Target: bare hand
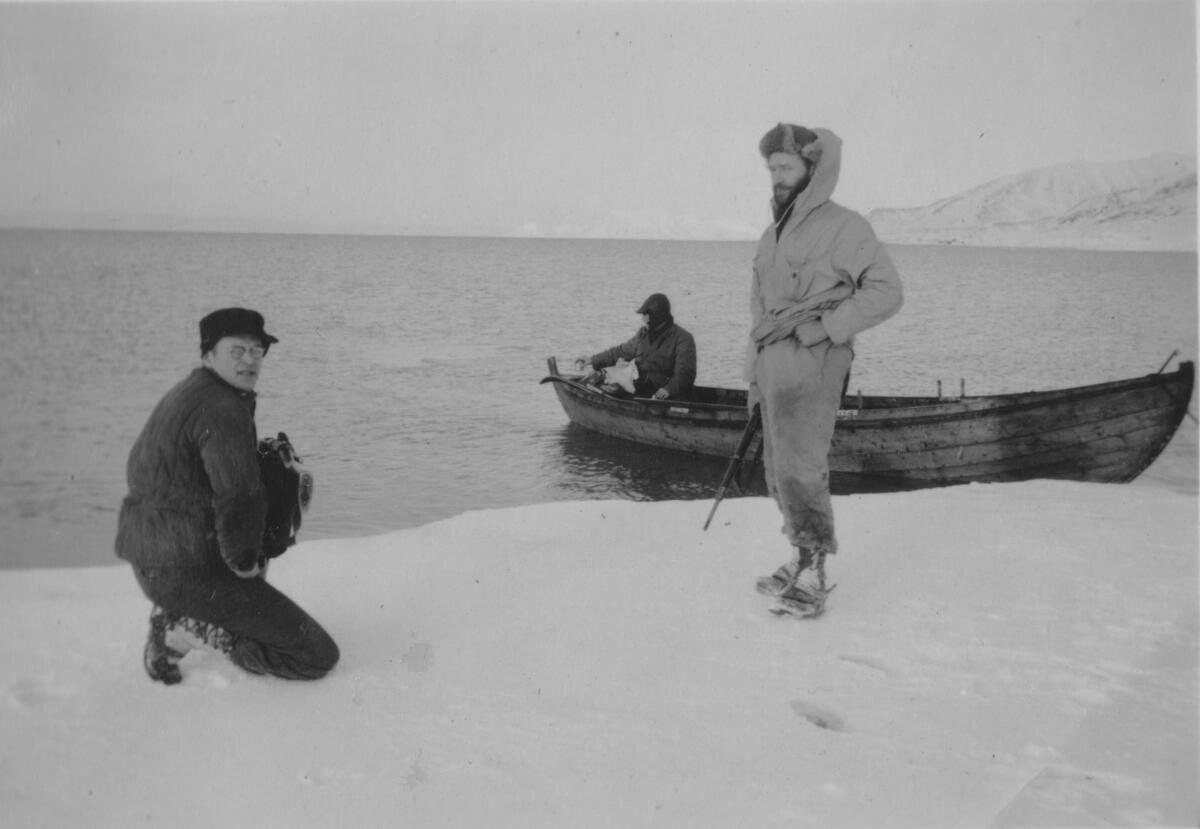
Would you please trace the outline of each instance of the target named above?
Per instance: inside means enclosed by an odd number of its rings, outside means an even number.
[[[654,392],[653,399],[660,400],[666,399],[669,397],[669,393],[667,389],[663,387]]]

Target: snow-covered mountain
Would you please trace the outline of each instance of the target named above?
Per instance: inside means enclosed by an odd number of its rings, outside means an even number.
[[[878,209],[867,216],[881,239],[888,242],[1121,249],[1197,250],[1197,180],[1195,159],[1179,154],[1164,153],[1137,160],[1101,163],[1080,161],[1040,168],[1001,178],[924,207],[905,209]]]
[[[1034,169],[997,179],[924,207],[876,209],[867,215],[881,239],[892,243],[1062,247],[1123,250],[1197,250],[1197,181],[1195,157],[1163,152],[1144,159],[1098,163],[1079,161]],[[604,220],[589,224],[560,223],[552,227],[530,221],[507,234],[518,237],[717,240],[755,240],[762,226],[739,219],[722,220],[691,215],[677,216],[651,210],[612,211]]]

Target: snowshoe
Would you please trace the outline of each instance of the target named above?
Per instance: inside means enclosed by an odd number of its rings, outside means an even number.
[[[779,597],[800,583],[807,583],[812,590],[823,591],[825,582],[824,569],[825,551],[797,544],[795,558],[780,566],[773,574],[759,579],[756,583],[756,591],[763,595],[774,598]]]
[[[823,614],[828,596],[837,585],[826,588],[811,588],[797,583],[777,597],[776,604],[769,609],[773,615],[782,616],[791,616],[797,618],[813,618]]]

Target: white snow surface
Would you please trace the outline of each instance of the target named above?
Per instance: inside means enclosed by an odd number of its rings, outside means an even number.
[[[1197,499],[1159,487],[1038,482],[834,498],[842,549],[827,568],[837,585],[825,615],[812,621],[773,617],[752,583],[787,558],[776,507],[763,497],[726,500],[707,533],[700,531],[710,502],[570,502],[479,512],[374,538],[301,543],[271,567],[270,579],[319,619],[341,645],[343,661],[325,680],[303,683],[246,675],[213,651],[190,652],[178,687],[152,683],[140,667],[149,608],[126,566],[0,572],[0,823],[5,826],[844,827],[1197,825]]]

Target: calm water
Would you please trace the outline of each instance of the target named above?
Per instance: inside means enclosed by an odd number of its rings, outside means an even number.
[[[217,306],[239,304],[261,309],[281,343],[272,349],[259,384],[259,433],[287,430],[318,482],[301,538],[362,536],[450,517],[465,510],[584,498],[709,498],[725,462],[657,455],[569,428],[551,387],[539,385],[549,355],[565,361],[626,339],[639,324],[633,311],[648,292],[670,295],[678,318],[698,339],[701,384],[744,386],[741,376],[752,243],[345,237],[0,231],[0,322],[6,341],[0,364],[0,566],[52,566],[115,563],[111,550],[127,452],[154,403],[198,361],[197,319]],[[1176,348],[1188,360],[1197,357],[1196,254],[1130,253],[899,246],[892,249],[906,282],[906,306],[894,320],[861,336],[850,389],[871,393],[927,394],[965,382],[968,394],[1076,385],[1154,372]],[[1196,492],[1196,425],[1185,422],[1164,457],[1137,484]]]

